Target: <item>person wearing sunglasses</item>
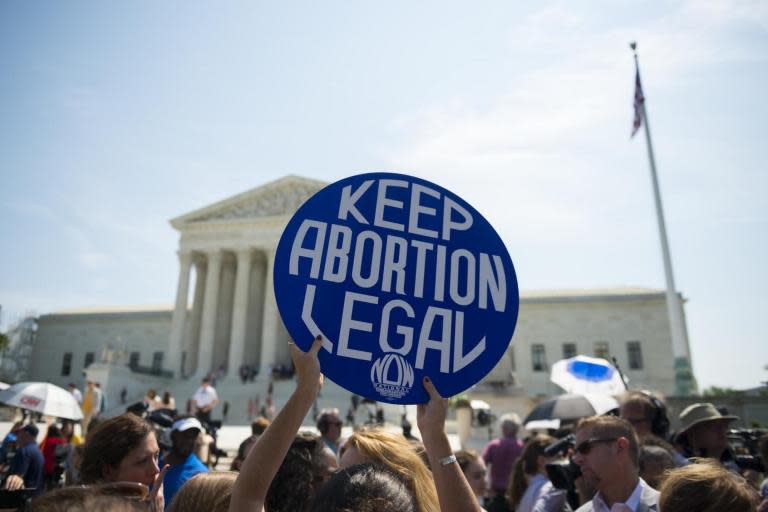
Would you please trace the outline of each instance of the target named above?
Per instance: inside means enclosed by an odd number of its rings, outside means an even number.
[[[651,487],[639,477],[639,442],[632,425],[623,419],[611,416],[596,416],[581,420],[577,425],[575,432],[575,451],[573,460],[580,466],[584,479],[598,490],[595,496],[579,508],[577,512],[645,512],[658,510],[659,493]]]
[[[340,418],[338,409],[334,408],[321,410],[316,423],[319,432],[324,443],[334,454],[338,456],[343,423]]]

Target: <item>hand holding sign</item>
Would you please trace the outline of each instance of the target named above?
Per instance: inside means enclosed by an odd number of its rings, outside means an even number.
[[[373,173],[350,177],[326,187],[302,205],[286,227],[277,249],[274,275],[275,293],[280,313],[289,332],[303,350],[309,350],[309,341],[320,335],[323,340],[319,358],[324,374],[346,389],[372,399],[394,403],[424,403],[428,398],[425,390],[415,384],[428,372],[444,392],[451,396],[473,385],[492,369],[504,353],[514,331],[519,301],[516,278],[512,262],[498,234],[478,212],[456,195],[432,183],[413,177],[387,173]]]
[[[417,405],[417,424],[420,432],[425,439],[431,436],[444,433],[448,407],[448,400],[442,397],[428,377],[423,377],[423,385],[429,396],[429,402]]]
[[[322,386],[323,380],[323,376],[320,372],[320,365],[318,359],[318,353],[323,344],[322,336],[318,335],[307,352],[302,352],[294,343],[290,344],[291,354],[295,369],[299,388],[313,388],[315,395]]]

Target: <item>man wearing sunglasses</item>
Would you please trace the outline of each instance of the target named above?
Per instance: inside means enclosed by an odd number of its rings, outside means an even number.
[[[639,442],[633,427],[626,420],[611,416],[596,416],[581,420],[575,429],[575,450],[574,461],[580,466],[584,479],[598,491],[592,499],[580,507],[577,512],[645,512],[657,510],[659,493],[653,489],[639,477]]]
[[[325,444],[334,454],[338,456],[341,435],[343,423],[340,418],[338,409],[334,408],[321,410],[317,420],[317,427]]]

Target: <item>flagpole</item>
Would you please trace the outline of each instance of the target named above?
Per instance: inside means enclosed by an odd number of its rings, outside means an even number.
[[[681,302],[675,287],[670,253],[660,192],[647,112],[644,97],[639,106],[641,114],[641,121],[644,126],[645,135],[653,188],[659,232],[661,242],[666,284],[666,301],[671,333],[674,359],[675,383],[675,394],[679,396],[686,396],[696,392],[696,384],[692,373],[687,335],[684,325]],[[630,46],[634,55],[637,77],[637,83],[636,87],[640,87],[639,63],[635,42],[631,42]]]

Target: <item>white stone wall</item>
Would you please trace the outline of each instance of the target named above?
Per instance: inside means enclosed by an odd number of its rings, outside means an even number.
[[[74,382],[81,387],[84,382],[83,375],[85,355],[89,352],[94,352],[96,362],[101,362],[105,348],[111,348],[115,357],[122,351],[122,363],[128,365],[130,353],[136,351],[140,353],[139,365],[148,367],[152,365],[153,352],[158,351],[167,352],[171,323],[172,309],[160,311],[146,311],[103,313],[78,313],[43,315],[39,319],[37,340],[35,344],[30,375],[31,380],[47,381],[64,387],[70,382]],[[66,352],[73,352],[70,376],[62,376],[63,357]]]
[[[615,356],[621,368],[629,378],[631,387],[654,390],[668,395],[674,391],[673,353],[669,325],[663,291],[653,296],[628,296],[564,298],[522,300],[518,322],[510,349],[514,354],[515,366],[514,370],[518,383],[529,394],[553,395],[563,391],[549,381],[549,371],[553,363],[563,358],[563,343],[576,343],[577,354],[594,355],[596,341],[608,342],[610,356]],[[628,341],[639,341],[642,348],[643,370],[629,370],[627,346]],[[531,346],[536,343],[545,345],[546,362],[545,371],[533,371]]]
[[[562,391],[549,381],[549,369],[553,363],[563,358],[563,343],[575,343],[579,354],[594,355],[594,342],[603,341],[608,343],[610,355],[615,356],[633,386],[671,394],[674,389],[672,345],[663,292],[654,290],[653,293],[603,295],[586,293],[576,297],[540,296],[532,297],[523,294],[517,328],[507,355],[486,380],[507,383],[510,370],[515,380],[515,392],[525,395],[557,395]],[[81,384],[85,352],[93,352],[100,363],[104,347],[109,346],[116,351],[124,350],[123,364],[128,364],[128,354],[133,351],[141,352],[141,366],[151,366],[153,352],[167,349],[170,333],[172,312],[170,308],[163,311],[88,314],[84,313],[47,315],[40,318],[32,369],[30,377],[65,385],[71,381]],[[642,348],[643,370],[629,370],[627,341],[639,341]],[[544,344],[547,364],[544,371],[532,371],[531,344]],[[60,376],[64,352],[73,352],[72,370],[69,377]],[[277,362],[288,362],[288,351],[279,349],[275,353]],[[284,346],[286,334],[281,324],[278,337]],[[245,352],[249,353],[255,340],[248,340]]]

